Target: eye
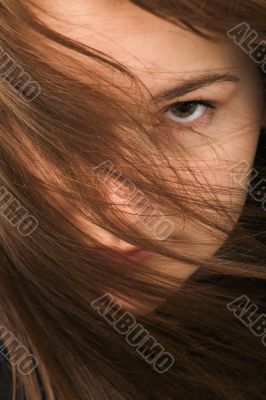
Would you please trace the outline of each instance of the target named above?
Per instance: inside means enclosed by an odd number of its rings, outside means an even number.
[[[166,118],[167,118],[179,123],[193,123],[198,120],[205,115],[209,108],[215,109],[215,103],[208,100],[194,100],[196,101],[177,102],[170,106],[168,106],[164,113]]]

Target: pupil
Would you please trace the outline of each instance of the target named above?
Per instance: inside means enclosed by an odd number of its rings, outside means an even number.
[[[193,103],[184,103],[177,105],[172,108],[174,108],[174,112],[179,116],[183,117],[190,116],[196,110],[197,106],[197,104]]]

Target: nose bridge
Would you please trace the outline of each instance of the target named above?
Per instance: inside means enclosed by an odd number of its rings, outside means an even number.
[[[132,201],[132,197],[131,192],[127,191],[129,190],[123,186],[115,187],[112,184],[108,191],[109,196],[112,206],[120,212],[124,214],[125,214],[126,219],[131,223],[135,223],[136,221],[136,210],[134,210],[134,200]]]
[[[137,189],[134,184],[132,188],[128,188],[128,185],[120,184],[116,186],[112,185],[109,189],[109,198],[113,207],[121,213],[123,213],[125,218],[130,225],[140,225],[142,229],[143,233],[149,229],[150,225],[154,225],[155,221],[161,213],[155,208],[151,202],[140,189]]]

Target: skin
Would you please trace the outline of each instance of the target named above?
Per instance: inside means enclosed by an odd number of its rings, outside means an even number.
[[[243,160],[251,167],[254,160],[260,128],[265,122],[260,68],[247,55],[225,36],[225,41],[211,42],[148,13],[126,1],[121,2],[82,0],[69,1],[59,0],[43,0],[39,3],[50,15],[39,12],[42,19],[49,25],[63,34],[110,55],[126,66],[143,82],[153,95],[172,87],[183,80],[199,74],[214,72],[230,73],[238,77],[238,82],[221,82],[208,85],[175,99],[182,102],[204,99],[213,101],[218,105],[215,110],[206,108],[204,113],[192,123],[173,122],[168,113],[165,120],[166,125],[155,133],[174,165],[178,168],[178,160],[173,159],[175,144],[182,143],[189,153],[191,166],[196,168],[198,181],[203,183],[205,178],[211,186],[215,185],[241,187],[228,172],[229,168]],[[184,253],[205,258],[211,257],[221,246],[227,235],[214,238],[213,232],[200,233],[197,225],[187,219],[181,233],[176,220],[176,231],[183,242],[179,247]],[[133,245],[122,240],[83,219],[77,215],[73,215],[76,220],[85,230],[89,229],[101,243],[119,250],[134,249]],[[169,260],[158,255],[153,256],[146,263],[159,270],[166,270],[183,280],[188,278],[197,268]],[[231,212],[232,220],[226,225],[229,229],[233,228],[241,213],[247,194],[244,189],[240,197],[229,192],[218,197],[223,204],[233,203],[237,207]],[[176,248],[176,242],[169,240],[169,248]],[[132,206],[123,211],[135,212]],[[200,138],[195,131],[201,132],[205,136]],[[115,202],[117,199],[111,191],[110,196]],[[210,216],[215,218],[215,214],[210,212]]]

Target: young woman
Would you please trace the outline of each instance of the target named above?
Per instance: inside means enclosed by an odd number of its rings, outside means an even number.
[[[163,400],[205,399],[228,400],[265,399],[266,322],[265,317],[265,218],[266,214],[265,169],[265,73],[263,37],[265,33],[266,8],[263,0],[217,1],[182,0],[146,1],[77,0],[70,3],[60,0],[0,0],[1,49],[0,58],[1,159],[0,176],[0,245],[1,363],[4,367],[0,389],[0,399],[51,400]]]

